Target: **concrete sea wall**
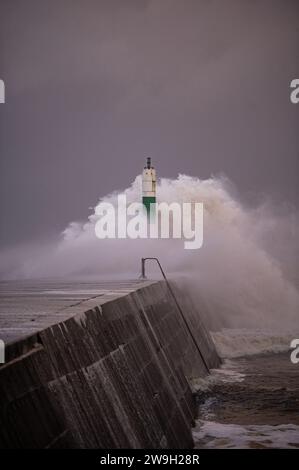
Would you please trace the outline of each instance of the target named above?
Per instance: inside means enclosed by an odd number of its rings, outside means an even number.
[[[188,448],[193,446],[191,428],[196,412],[189,379],[193,377],[203,376],[207,373],[205,363],[209,368],[218,366],[220,362],[211,339],[201,322],[199,313],[188,299],[182,299],[182,309],[193,335],[193,339],[187,328],[165,282],[153,283],[115,299],[76,314],[33,335],[22,341],[13,343],[7,348],[6,363],[0,367],[0,423],[0,448]]]

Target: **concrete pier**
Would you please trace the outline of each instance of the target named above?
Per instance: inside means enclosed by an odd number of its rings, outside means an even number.
[[[164,281],[143,281],[100,283],[47,283],[1,283],[0,338],[6,342],[6,363],[0,367],[0,422],[0,447],[5,448],[184,448],[193,446],[191,427],[196,411],[189,380],[206,374],[205,362],[209,368],[217,367],[220,362],[211,339],[200,319],[200,314],[190,300],[180,295],[179,302],[192,333],[192,338]]]

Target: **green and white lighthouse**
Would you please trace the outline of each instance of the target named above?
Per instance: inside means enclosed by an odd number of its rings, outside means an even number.
[[[156,203],[156,171],[151,164],[151,159],[149,156],[146,161],[146,165],[143,170],[142,177],[142,202],[146,208],[148,215],[150,212],[151,204]]]

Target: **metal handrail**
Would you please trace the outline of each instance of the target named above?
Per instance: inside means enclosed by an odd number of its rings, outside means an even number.
[[[180,313],[186,327],[189,332],[192,339],[198,351],[206,369],[207,373],[210,373],[209,368],[203,355],[199,347],[191,330],[182,310],[179,304],[171,286],[159,261],[158,258],[154,257],[148,257],[144,258],[141,258],[141,274],[140,278],[143,279],[147,279],[145,273],[145,262],[148,260],[152,260],[156,261],[161,271],[162,275],[171,294]]]

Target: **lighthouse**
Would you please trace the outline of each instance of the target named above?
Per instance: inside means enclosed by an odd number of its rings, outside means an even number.
[[[152,166],[150,157],[148,157],[146,161],[146,165],[143,170],[142,177],[142,202],[146,208],[147,212],[150,213],[150,205],[156,203],[156,169]]]

